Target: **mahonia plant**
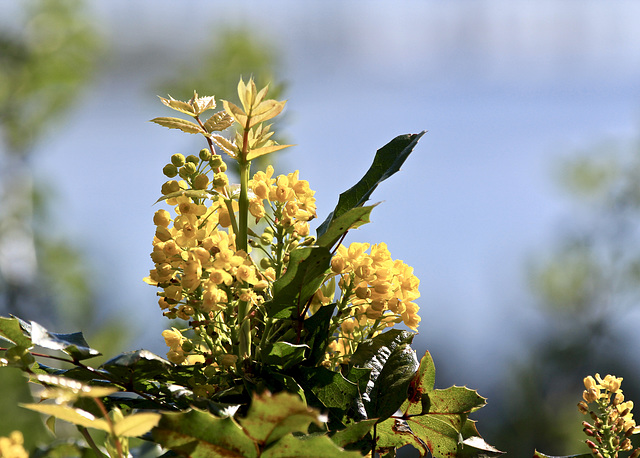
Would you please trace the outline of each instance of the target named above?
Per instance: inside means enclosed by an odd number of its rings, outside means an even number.
[[[640,432],[640,427],[636,426],[632,411],[633,407],[633,401],[625,401],[621,386],[623,378],[607,374],[603,379],[597,373],[595,377],[587,376],[584,380],[585,390],[583,394],[583,399],[578,405],[580,412],[591,417],[592,423],[585,421],[583,423],[585,434],[590,438],[586,440],[587,446],[591,449],[593,456],[597,458],[617,458],[620,451],[629,451],[633,449],[630,436]],[[631,453],[630,458],[638,458],[640,454],[640,447]]]
[[[166,117],[153,119],[162,126],[204,135],[209,145],[197,155],[174,154],[162,171],[171,179],[162,186],[162,200],[173,207],[174,214],[161,208],[154,215],[156,230],[151,257],[156,266],[145,281],[161,288],[159,304],[168,318],[181,320],[188,325],[163,331],[170,361],[179,364],[203,363],[211,376],[218,369],[223,372],[234,366],[238,371],[275,339],[284,322],[268,316],[263,304],[273,299],[274,284],[285,275],[293,251],[316,244],[308,223],[316,217],[315,193],[307,181],[299,178],[299,171],[275,176],[272,165],[250,177],[251,159],[288,147],[271,141],[272,130],[263,124],[282,112],[285,103],[266,98],[267,88],[258,91],[252,79],[246,84],[241,80],[237,88],[242,107],[223,100],[224,109],[203,122],[201,114],[216,107],[213,97],[194,97],[187,102],[161,98],[164,105],[195,118],[194,122]],[[297,317],[300,321],[309,318],[323,306],[335,302],[337,311],[332,320],[322,364],[335,369],[345,362],[361,342],[377,335],[386,328],[402,322],[415,331],[420,320],[415,299],[419,298],[418,281],[410,267],[399,260],[393,261],[385,243],[374,245],[368,254],[369,244],[353,243],[348,247],[338,245],[330,262],[331,267],[312,296],[301,307]],[[226,165],[217,149],[236,161],[240,176],[240,185],[230,185]],[[302,344],[301,327],[282,341]],[[236,128],[233,142],[218,133],[232,126]]]
[[[151,257],[154,267],[144,281],[158,288],[158,305],[171,324],[161,333],[168,348],[167,360],[144,350],[122,353],[94,369],[83,362],[101,354],[88,345],[81,333],[65,334],[52,333],[36,322],[0,317],[0,338],[9,342],[0,363],[23,370],[31,382],[44,386],[40,401],[23,407],[75,424],[87,443],[74,445],[73,452],[59,443],[41,452],[59,456],[82,453],[89,446],[96,456],[122,457],[143,453],[130,439],[137,436],[179,456],[232,456],[255,457],[302,456],[395,456],[396,450],[410,444],[424,457],[492,457],[502,454],[482,439],[469,415],[485,405],[486,399],[467,387],[435,388],[435,367],[429,351],[420,360],[411,345],[419,325],[419,281],[410,266],[392,257],[386,244],[343,243],[348,232],[369,222],[375,204],[366,204],[378,185],[398,171],[425,132],[398,136],[377,151],[372,164],[360,181],[340,195],[337,205],[311,235],[311,224],[317,217],[315,193],[299,171],[277,175],[272,164],[251,173],[252,161],[288,147],[274,142],[270,122],[284,110],[285,102],[267,98],[268,87],[258,89],[252,80],[238,83],[239,104],[224,100],[218,112],[214,97],[195,94],[188,102],[160,97],[161,103],[189,118],[161,117],[151,120],[161,126],[203,136],[206,146],[196,155],[173,154],[162,170],[168,179],[161,187],[161,208],[154,213],[155,232]],[[39,362],[48,357],[72,368],[56,369]],[[97,444],[89,430],[97,430],[106,436],[103,447]],[[35,346],[65,354],[60,356],[34,352]],[[19,446],[17,433],[11,440]]]

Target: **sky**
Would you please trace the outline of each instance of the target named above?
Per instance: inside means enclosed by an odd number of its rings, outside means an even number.
[[[640,104],[640,3],[629,1],[411,1],[235,2],[115,0],[89,3],[108,47],[102,69],[62,127],[39,145],[35,167],[40,179],[56,181],[61,228],[88,252],[106,313],[124,314],[137,332],[134,344],[162,354],[165,350],[159,332],[166,324],[156,304],[155,290],[142,282],[152,265],[149,255],[154,228],[152,219],[163,178],[161,169],[173,153],[193,154],[203,146],[182,134],[146,122],[155,116],[172,116],[156,97],[156,86],[164,77],[190,71],[186,62],[198,63],[198,52],[209,44],[215,29],[236,24],[250,27],[281,50],[284,64],[281,75],[287,82],[287,136],[297,145],[279,156],[277,173],[298,170],[316,192],[319,222],[333,209],[339,193],[353,185],[366,171],[377,149],[399,134],[427,131],[399,173],[377,188],[371,201],[384,201],[373,211],[371,224],[349,234],[348,241],[386,242],[393,256],[413,266],[421,282],[422,322],[416,344],[420,351],[437,349],[433,359],[455,361],[459,385],[487,386],[525,343],[518,337],[543,324],[526,285],[525,263],[548,245],[569,205],[552,178],[560,159],[609,139],[631,140],[637,136]]]

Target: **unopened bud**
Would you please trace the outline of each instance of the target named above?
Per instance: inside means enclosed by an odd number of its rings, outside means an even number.
[[[218,168],[224,163],[221,156],[216,154],[214,156],[213,154],[209,160],[209,162],[210,166],[214,169]]]
[[[182,344],[181,346],[184,352],[188,352],[187,353],[192,351],[194,347],[191,341],[187,340],[185,340]]]
[[[204,148],[199,153],[199,158],[203,161],[208,161],[211,159],[212,155],[211,153],[208,149]]]
[[[164,166],[163,170],[163,174],[168,177],[171,178],[175,177],[178,173],[178,171],[177,167],[173,164],[168,164]]]
[[[213,185],[217,188],[220,187],[224,187],[228,185],[228,177],[223,173],[215,173],[213,181]]]
[[[271,262],[269,258],[265,257],[260,260],[260,266],[261,268],[266,270],[267,268],[271,267]]]
[[[224,355],[219,355],[217,358],[217,362],[222,366],[231,366],[235,364],[239,358],[235,355],[231,354],[222,354]]]
[[[185,158],[182,154],[178,153],[177,153],[171,156],[171,163],[177,167],[182,167],[185,163]]]
[[[198,157],[194,155],[190,155],[186,157],[186,163],[192,163],[196,165],[196,166],[198,165],[200,161],[199,157]]]
[[[163,195],[167,195],[180,190],[180,186],[178,182],[174,180],[171,180],[164,183],[161,188],[161,191]]]
[[[199,174],[194,180],[193,185],[194,189],[203,190],[201,189],[206,189],[209,183],[209,177],[205,174]]]
[[[186,178],[196,173],[197,168],[195,164],[191,162],[187,162],[184,166],[180,168],[178,174],[179,172],[180,177],[185,178]]]

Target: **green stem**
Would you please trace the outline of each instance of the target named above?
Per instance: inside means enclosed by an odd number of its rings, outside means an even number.
[[[101,452],[86,427],[77,426],[80,432],[87,442],[87,443],[94,452],[95,453],[97,457],[101,457],[108,458],[106,457],[108,456]]]
[[[248,217],[249,209],[248,186],[251,161],[243,161],[239,163],[240,169],[240,181],[239,210],[239,223],[238,232],[236,240],[238,250],[243,250],[248,253]]]

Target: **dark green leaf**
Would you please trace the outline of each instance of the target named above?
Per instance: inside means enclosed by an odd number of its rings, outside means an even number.
[[[134,384],[139,381],[154,379],[156,376],[168,374],[174,365],[164,359],[146,350],[135,351],[123,353],[109,360],[99,367],[100,369],[110,374],[112,379],[125,384]]]
[[[291,318],[301,313],[306,303],[321,285],[325,274],[330,265],[331,254],[328,248],[315,246],[295,249],[291,253],[286,273],[273,284],[273,299],[265,304],[269,317],[277,318]]]
[[[301,378],[300,382],[306,392],[311,392],[315,398],[321,403],[324,408],[329,409],[330,421],[333,423],[342,424],[346,413],[352,405],[359,394],[358,385],[346,379],[342,374],[335,372],[323,367],[315,367],[313,368],[301,368]]]
[[[91,348],[85,340],[81,332],[66,334],[52,333],[36,322],[32,321],[28,326],[27,330],[31,337],[33,344],[46,348],[63,351],[69,355],[75,360],[81,360],[100,355],[102,354],[96,350]]]
[[[12,318],[0,317],[0,338],[4,338],[12,342],[16,345],[30,348],[32,345],[31,339],[25,335],[18,319]]]
[[[415,334],[398,330],[390,330],[360,344],[351,359],[351,366],[371,369],[371,375],[361,401],[368,418],[376,418],[385,419],[394,413],[407,398],[407,391],[410,383],[415,376],[419,366],[415,353],[410,344]]]
[[[370,214],[372,210],[377,204],[368,206],[358,207],[349,210],[331,221],[325,232],[318,238],[317,243],[318,246],[324,246],[330,249],[334,246],[337,241],[341,238],[343,234],[364,224],[370,222]]]
[[[412,134],[402,135],[397,137],[377,151],[373,162],[369,169],[360,181],[351,188],[340,195],[338,203],[334,210],[318,228],[317,233],[319,238],[326,232],[332,222],[348,211],[356,207],[363,206],[377,186],[383,181],[398,171],[421,137],[425,133],[424,131],[418,134]]]
[[[275,342],[275,343],[267,345],[262,354],[262,362],[267,365],[271,365],[286,369],[294,365],[300,364],[304,359],[305,351],[310,348],[306,345],[295,345],[288,342]]]
[[[310,317],[303,322],[305,332],[305,340],[310,349],[308,356],[305,362],[306,365],[315,366],[323,359],[331,337],[328,332],[331,320],[336,307],[335,302],[321,307]]]

